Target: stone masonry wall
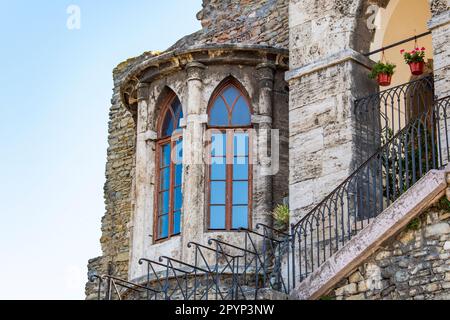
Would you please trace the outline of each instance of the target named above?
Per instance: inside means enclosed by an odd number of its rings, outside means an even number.
[[[417,219],[412,221],[406,229],[387,243],[362,265],[344,280],[323,299],[354,300],[450,300],[450,210],[439,204],[429,209]]]
[[[203,0],[203,9],[198,13],[197,17],[201,22],[203,29],[198,32],[183,38],[168,50],[184,48],[194,45],[207,44],[233,43],[266,45],[281,48],[288,49],[289,30],[288,23],[288,0]]]

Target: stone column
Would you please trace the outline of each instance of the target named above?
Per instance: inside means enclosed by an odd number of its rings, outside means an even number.
[[[136,173],[134,189],[135,207],[130,234],[132,234],[129,279],[133,279],[144,274],[143,266],[138,265],[138,260],[146,256],[146,249],[152,245],[153,223],[154,182],[155,170],[155,142],[157,138],[157,133],[149,129],[148,115],[155,113],[149,110],[155,106],[149,102],[148,84],[141,84],[138,89],[137,137],[136,150]]]
[[[271,157],[272,152],[271,147],[272,140],[271,140],[273,113],[273,96],[275,65],[268,63],[262,63],[256,67],[259,80],[259,104],[252,120],[255,127],[253,141],[257,144],[253,154],[253,163],[255,164],[253,181],[254,185],[253,202],[253,228],[259,223],[272,226],[273,193],[273,175],[277,172],[272,172],[272,168],[278,164],[278,160]]]
[[[357,1],[350,1],[342,12],[335,1],[292,0],[290,6],[290,70],[285,77],[290,86],[289,120],[290,150],[290,196],[291,222],[295,223],[321,201],[351,174],[358,165],[356,154],[357,147],[356,140],[355,121],[353,110],[354,100],[377,91],[376,84],[367,77],[372,62],[353,48],[356,35],[356,18],[347,12],[356,12]]]
[[[434,57],[434,67],[435,89],[435,93],[438,99],[450,95],[450,11],[448,10],[435,14],[429,24],[429,28],[432,32],[432,37]],[[449,135],[450,131],[450,120],[449,122],[450,107],[445,109],[445,103],[441,103],[438,110],[439,114],[443,118],[445,110],[447,115],[447,128],[444,120],[439,123],[440,129],[440,144],[443,158],[440,163],[444,164],[448,163],[449,159],[447,159],[447,145],[450,144],[450,139]]]
[[[429,23],[429,28],[432,32],[432,37],[434,58],[435,92],[439,99],[450,95],[450,11],[448,10],[434,16]]]
[[[183,220],[182,231],[183,239],[182,248],[183,252],[182,256],[184,260],[189,263],[193,263],[193,253],[192,249],[187,248],[187,244],[191,241],[201,242],[204,231],[205,221],[205,188],[205,168],[203,160],[203,140],[205,125],[208,120],[207,116],[201,114],[202,109],[204,102],[202,97],[203,83],[203,72],[205,68],[203,64],[196,62],[191,62],[186,66],[187,78],[187,104],[185,107],[185,119],[183,119],[183,125],[185,126],[183,140],[184,181],[183,198]]]

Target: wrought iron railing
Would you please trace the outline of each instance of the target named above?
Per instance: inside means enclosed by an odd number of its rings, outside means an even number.
[[[107,300],[123,300],[127,299],[154,300],[238,300],[257,299],[260,289],[267,288],[288,293],[290,284],[286,283],[281,271],[282,267],[282,257],[288,252],[289,242],[289,235],[262,224],[258,224],[255,231],[243,229],[239,231],[245,234],[244,246],[240,247],[215,239],[210,239],[207,246],[193,242],[189,243],[187,247],[193,250],[193,264],[163,256],[157,261],[146,259],[140,259],[139,264],[146,265],[146,279],[139,285],[110,276],[93,276],[91,281],[98,281],[98,298],[103,297]]]
[[[148,300],[159,300],[162,293],[147,287],[137,284],[112,276],[108,275],[100,276],[95,275],[90,277],[89,281],[98,283],[97,290],[97,300],[128,300],[129,296],[136,293],[140,295],[137,296],[140,297],[144,294],[146,295]],[[103,292],[104,298],[102,299],[102,294]]]
[[[430,106],[428,110],[424,111],[411,122],[389,139],[387,143],[310,212],[292,227],[291,237],[291,257],[294,267],[291,271],[292,277],[295,283],[304,279],[341,248],[373,219],[382,212],[404,193],[430,170],[441,168],[449,162],[449,138],[448,113],[450,109],[450,96],[435,102],[434,106]]]
[[[112,299],[215,300],[257,299],[260,289],[267,288],[289,294],[291,289],[313,272],[430,170],[441,168],[448,163],[450,158],[449,124],[450,96],[431,104],[423,93],[415,93],[418,87],[428,90],[432,84],[430,78],[421,80],[380,93],[377,99],[373,97],[359,100],[355,110],[360,116],[360,130],[373,119],[384,119],[386,107],[375,116],[370,116],[372,108],[385,106],[386,97],[399,102],[399,91],[405,102],[412,97],[422,96],[417,104],[409,104],[418,107],[415,114],[399,124],[388,121],[366,128],[378,133],[380,147],[347,179],[292,228],[290,235],[259,223],[254,230],[240,230],[244,235],[243,247],[239,247],[216,239],[210,239],[207,245],[192,242],[187,245],[193,250],[193,263],[188,263],[168,257],[162,257],[157,261],[142,258],[138,263],[147,265],[145,283],[139,285],[110,276],[94,277],[90,280],[98,282],[98,298]]]
[[[358,153],[357,158],[358,165],[362,163],[375,153],[382,144],[388,141],[410,122],[427,110],[433,103],[435,99],[434,94],[434,84],[432,75],[376,93],[355,101],[356,144]]]

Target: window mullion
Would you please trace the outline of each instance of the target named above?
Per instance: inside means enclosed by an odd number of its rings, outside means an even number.
[[[227,130],[226,149],[226,161],[227,165],[226,180],[226,186],[227,190],[226,191],[227,195],[226,202],[226,226],[227,230],[232,230],[232,214],[233,192],[233,180],[232,182],[233,174],[233,132],[232,128]]]
[[[168,217],[169,221],[168,220],[169,232],[169,238],[173,235],[173,231],[174,227],[173,222],[174,214],[173,209],[174,211],[174,173],[175,169],[174,167],[174,163],[172,160],[172,156],[174,149],[174,142],[170,140],[170,147],[171,145],[170,154],[170,173],[169,194],[169,213]]]

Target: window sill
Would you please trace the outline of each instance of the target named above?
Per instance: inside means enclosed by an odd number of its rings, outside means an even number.
[[[170,242],[168,241],[173,240],[179,238],[181,236],[181,232],[180,234],[174,235],[170,237],[166,238],[160,239],[153,241],[153,244],[151,245],[157,245],[162,244],[166,242]]]

